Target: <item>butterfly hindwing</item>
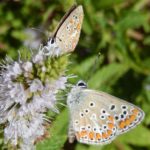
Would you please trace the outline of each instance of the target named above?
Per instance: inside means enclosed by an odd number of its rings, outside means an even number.
[[[95,98],[98,103],[97,105],[101,107],[101,111],[102,114],[104,114],[106,113],[102,113],[102,111],[104,111],[103,107],[105,107],[107,113],[106,114],[110,115],[112,115],[114,119],[117,126],[117,134],[120,134],[129,130],[134,127],[141,122],[141,121],[144,117],[144,112],[138,107],[128,102],[113,96],[104,92],[99,92],[92,90],[87,90],[87,94],[88,93],[91,93],[91,95],[95,95]]]
[[[71,9],[64,18],[61,22],[56,31],[53,38],[54,38],[57,46],[61,49],[63,54],[65,53],[72,52],[75,48],[78,42],[80,35],[81,28],[83,20],[83,9],[81,5],[79,5],[79,6],[71,8]]]
[[[72,98],[75,102],[75,104],[70,107],[70,111],[73,129],[77,139],[79,142],[89,144],[106,144],[112,141],[116,136],[125,132],[136,126],[136,125],[140,123],[144,116],[144,112],[139,108],[130,103],[103,92],[99,92],[92,90],[86,89],[82,89],[79,93],[78,89],[77,91],[72,93]]]

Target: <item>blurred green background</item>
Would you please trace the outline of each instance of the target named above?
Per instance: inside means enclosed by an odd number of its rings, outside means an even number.
[[[78,75],[78,77],[71,82],[75,83],[79,79],[85,80],[90,88],[104,91],[121,98],[130,101],[143,109],[146,115],[144,121],[135,129],[116,138],[111,144],[104,146],[91,146],[77,143],[69,144],[67,140],[67,133],[69,118],[67,108],[63,108],[59,115],[54,115],[50,130],[50,138],[37,144],[37,150],[98,150],[150,150],[150,0],[92,0],[27,0],[23,1],[19,0],[2,0],[0,4],[0,59],[4,59],[6,55],[10,55],[13,59],[17,59],[17,51],[26,47],[29,49],[36,48],[40,42],[44,42],[49,36],[67,10],[75,3],[83,5],[85,15],[80,40],[76,49],[70,57],[71,65],[68,66],[69,73]],[[0,138],[0,149],[7,149]],[[99,51],[101,54],[97,60]],[[1,137],[3,133],[1,129]]]

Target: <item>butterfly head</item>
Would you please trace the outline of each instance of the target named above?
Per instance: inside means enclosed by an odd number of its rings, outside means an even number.
[[[49,40],[52,45],[55,41],[55,38],[53,37],[51,37],[47,40]]]
[[[79,80],[75,86],[73,86],[73,87],[68,95],[67,102],[68,106],[71,107],[77,106],[82,101],[83,91],[83,90],[87,88],[87,85],[84,81],[80,80],[80,82]]]
[[[84,81],[80,80],[79,80],[76,85],[77,86],[81,88],[87,88],[87,85]]]

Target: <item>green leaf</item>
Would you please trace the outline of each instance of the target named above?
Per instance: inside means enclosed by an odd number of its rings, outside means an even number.
[[[87,80],[89,77],[94,76],[92,75],[96,73],[92,71],[97,71],[94,69],[98,69],[97,68],[103,61],[103,55],[98,56],[98,55],[96,56],[92,56],[88,58],[82,62],[78,65],[73,68],[72,73],[77,74],[79,74],[77,75],[81,77],[79,78],[84,78],[82,79]],[[88,75],[87,73],[88,71]]]
[[[95,0],[92,0],[95,7],[98,9],[106,8],[107,9],[109,7],[111,7],[120,3],[124,1],[122,0],[114,0],[116,1],[112,0],[103,0],[99,1]]]
[[[52,136],[51,139],[51,140],[48,141],[48,140],[41,142],[42,143],[37,146],[37,150],[44,150],[42,149],[47,150],[60,150],[63,146],[67,138],[67,136],[65,135],[60,135],[56,136]]]
[[[50,131],[49,135],[50,133],[50,138],[46,139],[43,141],[37,144],[37,150],[43,150],[44,147],[44,150],[60,150],[63,146],[65,142],[67,139],[68,123],[69,125],[68,120],[69,120],[68,115],[68,111],[69,110],[65,109],[56,117],[56,120],[52,123],[49,133]]]
[[[150,137],[150,131],[148,129],[141,125],[139,125],[139,126],[127,133],[118,137],[117,140],[123,143],[126,143],[138,146],[150,146],[150,139],[149,141]]]
[[[83,25],[83,30],[87,35],[91,35],[92,33],[92,27],[90,23],[89,18],[85,17],[83,21],[84,22]]]
[[[117,81],[115,80],[118,80],[122,75],[126,73],[126,72],[129,68],[125,64],[113,63],[111,64],[110,64],[99,69],[93,76],[89,81],[89,86],[92,87],[97,88],[101,87],[102,89],[102,86],[106,86],[111,85]]]
[[[89,146],[85,144],[78,143],[75,149],[76,150],[87,150]]]
[[[127,15],[122,18],[121,16],[121,20],[116,24],[115,28],[119,31],[124,31],[128,29],[129,28],[137,28],[141,26],[143,26],[143,24],[146,24],[149,17],[147,14],[135,11],[131,12],[128,12]]]
[[[143,43],[146,45],[150,45],[150,36],[148,36],[144,39]]]

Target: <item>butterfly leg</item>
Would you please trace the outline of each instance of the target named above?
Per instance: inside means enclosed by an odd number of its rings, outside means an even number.
[[[73,143],[75,139],[75,134],[72,123],[70,121],[68,133],[69,143]]]

